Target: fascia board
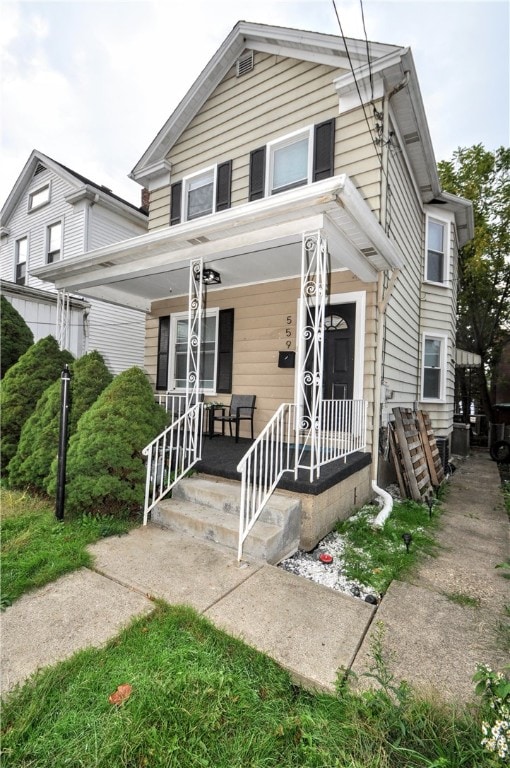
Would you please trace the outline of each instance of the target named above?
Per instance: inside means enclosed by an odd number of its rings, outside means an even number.
[[[444,207],[454,213],[459,243],[460,248],[474,238],[474,218],[472,201],[462,197],[454,195],[444,191],[442,191],[437,197],[445,203]]]
[[[185,264],[192,258],[206,257],[221,251],[224,257],[238,253],[262,240],[281,241],[299,232],[315,230],[321,228],[329,210],[338,210],[338,201],[348,215],[362,230],[390,268],[400,267],[401,263],[394,246],[384,233],[367,204],[348,177],[343,175],[285,192],[285,198],[277,196],[235,207],[205,219],[188,222],[158,230],[101,248],[70,260],[34,269],[33,276],[56,283],[60,287],[72,287],[78,284],[80,290],[114,281],[129,270],[130,277],[160,271],[162,266]],[[351,243],[348,251],[364,278],[370,280],[374,274],[364,255]],[[197,236],[205,239],[197,244]]]
[[[343,189],[338,196],[346,211],[364,232],[387,263],[390,268],[395,269],[399,269],[403,267],[403,260],[398,253],[395,246],[389,239],[355,186],[348,176],[346,176]]]

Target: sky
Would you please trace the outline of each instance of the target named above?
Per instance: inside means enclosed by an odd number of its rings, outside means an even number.
[[[337,34],[341,34],[332,0],[83,0],[0,0],[0,206],[4,203],[34,148],[139,206],[141,187],[127,176],[238,20]],[[509,69],[510,0],[334,0],[345,37],[364,39],[362,9],[368,40],[411,47],[437,161],[451,158],[455,149],[481,143],[489,150],[510,145]]]

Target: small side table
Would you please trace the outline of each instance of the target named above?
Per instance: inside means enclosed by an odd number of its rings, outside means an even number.
[[[205,407],[208,412],[208,429],[209,439],[211,439],[215,436],[220,436],[220,434],[214,432],[214,415],[216,411],[221,411],[224,417],[227,406],[223,404],[219,403],[212,403],[210,404],[206,404]],[[221,435],[224,436],[225,432],[225,424],[223,421],[222,426],[222,431]]]

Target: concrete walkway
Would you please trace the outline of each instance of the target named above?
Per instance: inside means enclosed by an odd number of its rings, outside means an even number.
[[[189,604],[221,628],[271,656],[304,684],[332,691],[340,666],[362,673],[370,663],[370,637],[378,620],[385,624],[385,648],[395,656],[394,673],[419,686],[438,688],[446,697],[468,699],[472,694],[471,678],[477,661],[497,666],[507,663],[496,629],[505,605],[509,603],[508,584],[493,567],[508,556],[508,520],[503,510],[497,467],[485,453],[478,453],[462,464],[451,480],[439,540],[441,548],[438,557],[426,560],[412,582],[393,582],[378,609],[362,601],[318,585],[275,567],[253,561],[238,563],[233,553],[172,531],[149,527],[136,529],[126,536],[105,539],[90,547],[95,559],[94,570],[82,569],[21,598],[1,615],[1,691],[6,692],[40,668],[65,658],[83,647],[103,645],[134,617],[151,612],[155,596],[173,604]],[[452,597],[474,605],[459,605]]]

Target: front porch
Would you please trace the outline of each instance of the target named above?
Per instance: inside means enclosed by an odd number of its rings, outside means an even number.
[[[299,548],[309,551],[333,528],[336,521],[347,518],[354,509],[369,501],[372,495],[370,480],[371,454],[359,451],[337,460],[321,466],[320,477],[311,481],[309,472],[303,469],[299,469],[297,480],[292,472],[284,473],[277,484],[276,492],[299,499],[301,509]],[[202,457],[193,469],[202,475],[223,479],[238,483],[240,492],[240,474],[237,470],[237,466],[252,444],[251,439],[241,438],[237,444],[234,438],[220,437],[211,439],[204,437],[202,448]]]
[[[323,465],[319,479],[310,481],[309,472],[302,468],[298,472],[298,478],[294,479],[293,472],[288,472],[283,475],[277,486],[278,490],[285,490],[290,492],[318,496],[325,492],[335,485],[342,482],[371,463],[371,453],[356,452],[342,459]],[[237,466],[254,441],[247,438],[239,438],[239,442],[235,443],[235,438],[227,436],[223,437],[219,436],[209,440],[205,435],[203,442],[201,460],[195,465],[194,469],[202,474],[238,481],[240,480],[240,474],[237,470]]]

